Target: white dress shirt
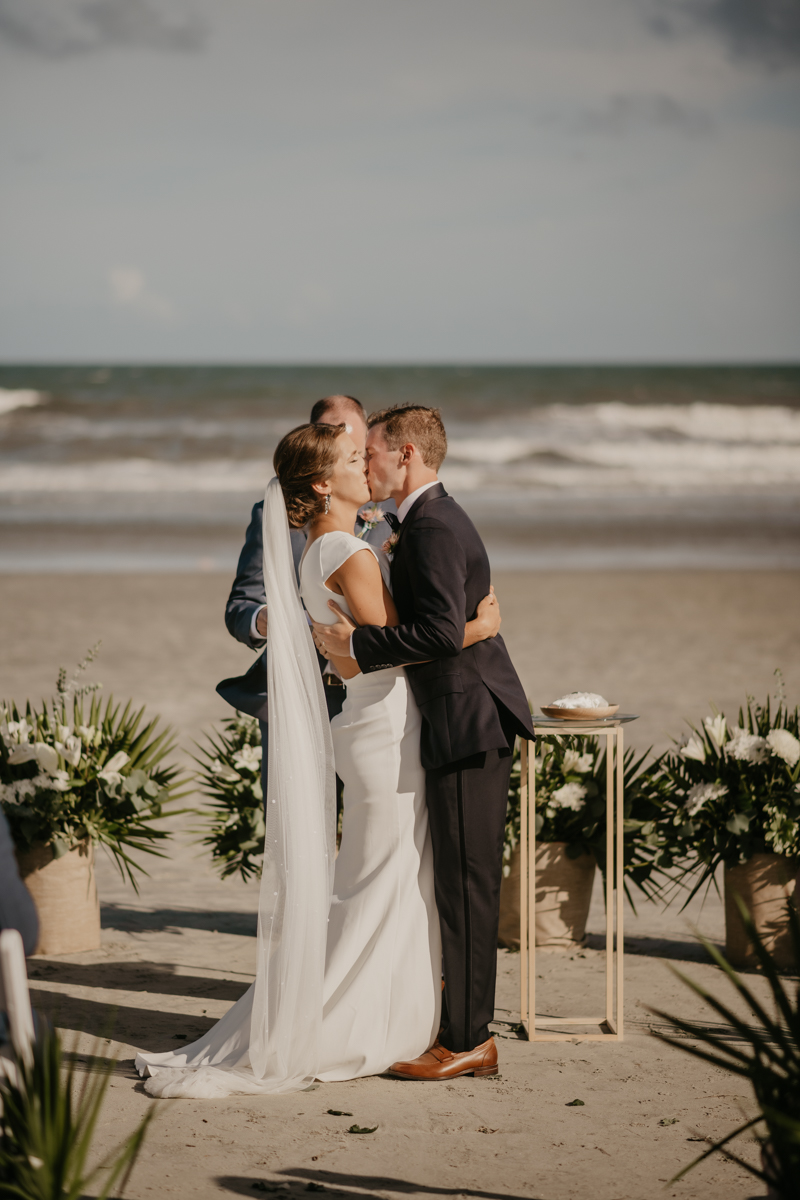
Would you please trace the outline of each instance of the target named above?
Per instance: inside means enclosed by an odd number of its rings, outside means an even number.
[[[402,523],[412,506],[421,495],[439,482],[437,479],[424,484],[418,488],[405,498],[398,507],[397,512],[398,520]]]
[[[254,610],[250,626],[250,637],[252,642],[259,642],[263,643],[266,639],[261,635],[256,626],[258,618],[261,612],[268,607],[265,603]]]

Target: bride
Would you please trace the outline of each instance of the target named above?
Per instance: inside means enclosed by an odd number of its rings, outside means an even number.
[[[217,1097],[235,1093],[275,1093],[301,1089],[315,1080],[342,1080],[384,1072],[394,1061],[414,1059],[432,1045],[440,1025],[441,948],[425,797],[425,774],[420,762],[420,714],[400,666],[361,675],[354,659],[332,660],[348,684],[343,712],[329,725],[318,664],[303,606],[316,622],[332,623],[331,598],[358,624],[394,625],[398,619],[390,592],[388,557],[351,534],[358,510],[369,498],[363,458],[343,425],[303,425],[286,435],[278,445],[263,510],[264,575],[269,621],[267,662],[270,708],[265,850],[260,893],[255,983],[212,1029],[176,1053],[138,1053],[135,1062],[151,1096]],[[466,628],[465,646],[484,639],[495,630],[489,597]],[[288,526],[309,529],[296,587]],[[335,853],[335,773],[344,783],[343,834],[338,858]]]

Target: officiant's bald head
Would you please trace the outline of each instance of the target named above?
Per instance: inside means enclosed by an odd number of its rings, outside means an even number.
[[[367,433],[366,414],[363,404],[354,397],[342,394],[333,394],[317,401],[311,410],[310,424],[344,424],[360,452],[364,453]]]

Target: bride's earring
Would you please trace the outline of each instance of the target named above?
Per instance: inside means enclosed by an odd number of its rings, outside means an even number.
[[[326,494],[325,498],[324,511],[325,515],[329,514],[331,502],[331,494]]]

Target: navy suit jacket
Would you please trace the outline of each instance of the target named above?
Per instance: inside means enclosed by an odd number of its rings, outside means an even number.
[[[465,512],[439,483],[421,495],[404,518],[393,553],[391,568],[392,591],[401,624],[395,627],[364,626],[353,634],[353,651],[363,673],[403,665],[422,715],[421,758],[425,769],[437,769],[480,752],[507,747],[515,734],[534,740],[530,712],[525,693],[500,635],[462,649],[466,622],[475,618],[479,601],[488,594],[491,580],[489,561],[481,537]]]
[[[262,500],[254,505],[238,562],[236,576],[229,595],[225,611],[225,623],[230,634],[251,649],[262,651],[246,675],[223,680],[217,686],[216,691],[235,708],[264,721],[268,721],[267,676],[264,650],[266,639],[252,639],[251,633],[253,615],[266,601],[263,573]],[[391,528],[384,519],[374,528],[366,532],[362,540],[373,545],[381,546],[391,533]],[[305,531],[292,529],[290,533],[296,573],[306,542]],[[396,507],[391,499],[380,504],[383,509],[396,514]],[[359,534],[363,527],[360,521],[356,524],[355,533]],[[326,661],[318,655],[321,667]]]

